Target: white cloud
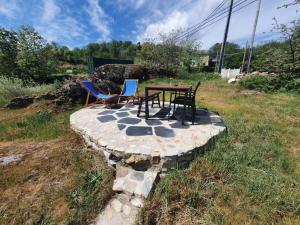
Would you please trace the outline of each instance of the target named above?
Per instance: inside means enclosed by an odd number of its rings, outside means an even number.
[[[76,18],[69,15],[65,12],[63,15],[61,8],[56,0],[43,0],[43,6],[42,10],[41,19],[36,21],[35,27],[42,35],[44,37],[49,41],[62,42],[72,48],[75,44],[76,38],[85,38],[85,26],[76,19]]]
[[[1,14],[9,18],[14,18],[15,16],[16,10],[17,12],[17,7],[16,0],[6,1],[8,0],[0,0],[0,14]]]
[[[90,18],[90,23],[95,27],[97,31],[100,35],[100,40],[106,40],[110,38],[111,31],[109,25],[109,24],[112,20],[112,18],[108,16],[100,5],[98,1],[99,0],[88,0],[88,6],[86,10]]]
[[[158,35],[162,33],[170,33],[173,31],[180,30],[187,27],[188,25],[188,16],[185,12],[175,11],[163,20],[155,23],[151,23],[147,25],[145,31],[137,37],[137,40],[145,40],[155,38],[153,39],[158,38]]]
[[[114,3],[112,4],[117,6],[119,10],[128,10],[132,9],[137,10],[144,6],[146,2],[146,0],[116,0],[116,2],[112,2]]]
[[[47,22],[51,22],[60,12],[61,11],[59,6],[57,5],[55,0],[43,0],[44,8],[42,19],[43,21]]]
[[[148,11],[152,12],[159,11],[160,15],[152,13],[146,13],[140,18],[136,18],[137,32],[136,41],[141,41],[146,38],[151,38],[156,37],[158,33],[162,32],[167,33],[175,29],[183,29],[192,26],[201,21],[216,7],[220,4],[221,0],[201,0],[197,1],[189,0],[177,2],[168,5],[166,1],[153,0],[147,5]],[[281,22],[287,22],[293,18],[298,18],[294,7],[278,10],[277,6],[284,4],[287,0],[275,0],[271,1],[262,1],[261,13],[257,29],[257,34],[261,36],[262,32],[268,32],[272,25],[272,19],[275,15]],[[250,38],[256,9],[256,5],[255,3],[236,13],[232,17],[228,39],[230,41],[238,41]],[[202,47],[206,49],[217,42],[221,42],[223,37],[225,24],[225,18],[223,20],[201,31],[193,37],[196,38],[203,43]],[[269,35],[270,38],[275,36],[273,35]]]

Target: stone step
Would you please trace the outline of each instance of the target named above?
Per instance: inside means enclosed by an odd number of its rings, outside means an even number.
[[[139,207],[136,207],[130,203],[134,200],[129,198],[131,197],[125,194],[118,194],[113,197],[106,206],[105,208],[96,220],[96,221],[95,225],[134,225],[136,217],[139,211]],[[140,200],[136,200],[134,201],[138,201]]]
[[[147,198],[153,187],[158,176],[158,172],[156,171],[151,171],[149,170],[144,172],[140,171],[136,171],[130,168],[118,165],[117,164],[116,171],[116,178],[113,185],[113,190],[117,192],[122,192],[141,197]]]

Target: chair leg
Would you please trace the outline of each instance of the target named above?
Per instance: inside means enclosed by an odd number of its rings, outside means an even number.
[[[161,108],[160,100],[159,93],[158,96],[157,96],[159,108]]]
[[[89,101],[90,93],[90,92],[89,90],[87,97],[85,106],[87,106]]]
[[[194,104],[192,107],[192,123],[194,126],[195,116],[196,112],[196,108]]]
[[[118,105],[120,102],[121,96],[120,98],[119,96],[118,101]]]
[[[173,115],[175,115],[175,111],[176,105],[174,102],[173,107]],[[170,102],[170,104],[171,104],[171,103]]]
[[[140,115],[141,109],[143,101],[144,100],[140,99],[139,104],[139,106],[137,116],[138,118]]]

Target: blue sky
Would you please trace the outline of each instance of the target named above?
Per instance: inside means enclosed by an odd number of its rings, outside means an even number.
[[[167,33],[173,30],[186,28],[193,25],[206,17],[222,0],[128,0],[0,0],[0,26],[7,28],[17,28],[21,25],[29,25],[34,27],[38,31],[49,41],[54,41],[62,45],[66,45],[71,48],[84,46],[90,42],[97,42],[115,40],[130,40],[134,42],[141,41],[157,37],[158,33]],[[272,25],[272,18],[276,17],[281,23],[285,23],[300,16],[296,11],[297,7],[292,7],[285,9],[278,9],[276,8],[289,0],[262,0],[262,5],[261,14],[258,25],[256,43],[262,43],[279,36],[270,32]],[[256,7],[255,3],[233,15],[229,36],[229,41],[234,41],[242,45],[250,38]],[[213,26],[198,33],[194,38],[202,43],[202,48],[206,49],[216,42],[221,42],[224,30],[225,19]]]

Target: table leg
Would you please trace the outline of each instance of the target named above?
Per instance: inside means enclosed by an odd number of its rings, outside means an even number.
[[[145,119],[147,120],[149,117],[149,112],[148,97],[148,88],[145,88]]]
[[[185,123],[186,109],[186,103],[184,100],[184,107],[182,117],[182,125],[186,124]],[[188,94],[188,92],[185,92],[185,100],[187,98]]]
[[[163,91],[163,109],[165,106],[165,91]]]

